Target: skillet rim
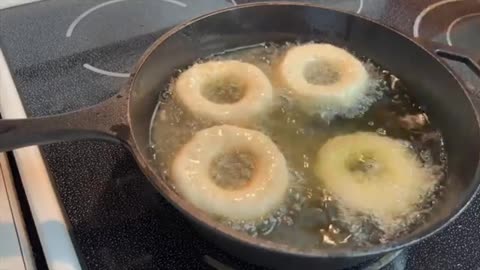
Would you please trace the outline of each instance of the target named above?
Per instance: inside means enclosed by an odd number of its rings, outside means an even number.
[[[460,215],[469,206],[480,189],[480,149],[477,149],[477,166],[472,183],[463,198],[447,216],[435,223],[430,225],[418,236],[413,233],[397,238],[385,244],[354,248],[319,248],[306,250],[260,238],[255,238],[234,230],[213,220],[207,213],[198,209],[178,194],[166,183],[166,179],[155,171],[140,150],[133,129],[130,128],[130,136],[129,146],[142,171],[150,182],[165,199],[190,220],[232,241],[238,242],[251,248],[261,249],[265,251],[279,253],[284,255],[314,259],[334,259],[366,257],[380,255],[413,245],[429,237],[443,229]],[[459,87],[470,104],[470,108],[473,112],[476,120],[476,129],[480,130],[480,116],[464,83],[442,59],[427,48],[427,44],[422,44],[419,39],[414,39],[393,28],[352,12],[341,11],[333,8],[328,8],[318,4],[287,1],[271,1],[267,2],[257,2],[237,5],[213,11],[181,23],[177,25],[159,37],[144,53],[137,62],[126,85],[126,89],[128,93],[127,108],[127,120],[130,127],[132,127],[131,110],[131,98],[135,91],[134,87],[137,80],[137,75],[152,53],[168,39],[188,26],[200,21],[216,15],[240,9],[270,6],[280,6],[303,7],[327,10],[358,18],[378,26],[396,34],[407,40],[431,56],[433,60],[444,68],[457,82]]]

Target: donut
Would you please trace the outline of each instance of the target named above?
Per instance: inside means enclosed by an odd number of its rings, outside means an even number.
[[[260,132],[228,125],[219,125],[199,131],[193,137],[177,154],[172,165],[172,179],[178,192],[185,198],[198,208],[212,214],[234,220],[254,220],[262,217],[281,205],[285,198],[289,182],[286,160],[275,144],[267,136]],[[254,162],[251,177],[240,186],[233,188],[227,188],[220,185],[215,180],[211,172],[214,161],[224,154],[247,153],[252,156]]]
[[[234,60],[227,60],[225,61],[213,61],[195,64],[180,75],[175,84],[174,96],[195,116],[223,124],[244,124],[253,120],[270,108],[272,103],[273,95],[272,85],[264,73],[254,65]]]
[[[317,153],[317,157],[314,167],[315,174],[324,186],[344,207],[376,218],[387,225],[397,218],[412,213],[418,203],[431,191],[435,181],[433,181],[431,171],[420,162],[412,151],[401,141],[369,132],[358,132],[351,134],[334,137],[326,142]]]
[[[307,44],[293,47],[288,50],[279,65],[277,72],[288,90],[289,94],[298,102],[304,111],[311,114],[315,114],[329,112],[335,114],[345,114],[357,110],[359,113],[362,109],[361,100],[365,98],[369,84],[369,75],[362,63],[352,55],[345,50],[329,44]]]

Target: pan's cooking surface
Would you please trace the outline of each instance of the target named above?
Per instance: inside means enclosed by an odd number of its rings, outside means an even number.
[[[21,7],[0,11],[0,36],[0,41],[10,65],[27,113],[31,116],[44,115],[67,111],[96,103],[115,93],[124,82],[130,67],[147,46],[166,29],[180,21],[208,11],[231,5],[234,1],[221,0],[143,1],[78,1],[48,1]],[[244,269],[252,268],[225,255],[199,237],[181,216],[158,195],[154,191],[139,171],[129,153],[120,146],[95,142],[78,142],[53,145],[42,148],[72,226],[73,236],[77,243],[79,253],[89,269],[171,268],[206,269],[216,260]],[[380,20],[412,36],[416,35],[466,48],[478,48],[479,41],[475,35],[471,35],[480,20],[480,5],[476,0],[461,4],[435,0],[407,1],[367,0],[310,0]],[[479,228],[480,202],[478,198],[460,218],[441,233],[408,251],[407,269],[470,269],[480,264],[480,255],[477,247],[480,243]],[[465,68],[455,63],[455,69],[467,80],[473,95],[480,98],[474,88],[480,89],[480,81]],[[401,266],[401,260],[397,260],[397,266]]]

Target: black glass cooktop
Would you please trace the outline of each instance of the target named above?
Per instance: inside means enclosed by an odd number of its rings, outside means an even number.
[[[247,1],[209,0],[110,0],[69,1],[51,0],[0,11],[0,45],[5,53],[28,116],[39,116],[69,111],[97,103],[116,93],[125,82],[131,67],[142,53],[157,37],[177,23],[207,12]],[[139,170],[131,156],[122,146],[102,142],[85,141],[49,145],[41,148],[69,221],[79,257],[87,269],[230,269],[256,269],[225,254],[200,237],[182,216],[154,191]],[[480,3],[476,1],[445,1],[423,0],[392,1],[388,0],[317,0],[312,2],[356,13],[385,23],[411,36],[417,36],[472,50],[480,50]],[[477,198],[460,218],[440,233],[406,251],[385,269],[475,269],[480,265],[480,199]],[[480,81],[471,71],[456,62],[451,65],[465,79],[474,99],[479,97]]]

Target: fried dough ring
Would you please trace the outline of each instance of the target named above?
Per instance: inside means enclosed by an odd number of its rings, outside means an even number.
[[[273,92],[271,83],[264,73],[254,65],[234,60],[226,61],[213,61],[196,64],[181,74],[175,84],[174,95],[194,116],[214,121],[215,122],[225,124],[244,124],[257,118],[270,108],[273,98]],[[206,91],[211,91],[212,85],[221,86],[225,84],[236,84],[244,94],[239,99],[232,102],[215,102],[206,97]]]
[[[341,114],[346,112],[359,104],[361,99],[365,96],[368,89],[369,77],[368,73],[362,63],[352,55],[345,50],[329,44],[307,44],[294,47],[288,50],[278,68],[278,72],[285,85],[290,91],[290,95],[301,105],[302,109],[308,113],[313,114],[328,110]],[[326,79],[327,83],[312,83],[308,78],[307,73],[310,68],[324,68],[333,78],[316,78],[319,79]]]
[[[279,206],[285,198],[289,184],[288,171],[285,158],[270,138],[258,131],[240,128],[227,125],[220,125],[199,131],[178,153],[173,163],[172,170],[172,176],[177,189],[183,196],[197,207],[209,213],[237,220],[250,220],[262,217]],[[217,185],[210,174],[210,168],[213,161],[220,155],[236,151],[246,151],[254,156],[255,163],[253,175],[246,185],[236,189],[226,189]]]
[[[321,147],[318,153],[314,171],[317,177],[342,205],[350,209],[377,217],[384,221],[392,220],[396,217],[409,213],[433,187],[432,183],[431,174],[408,148],[401,141],[369,132],[358,132],[352,134],[334,137]]]

